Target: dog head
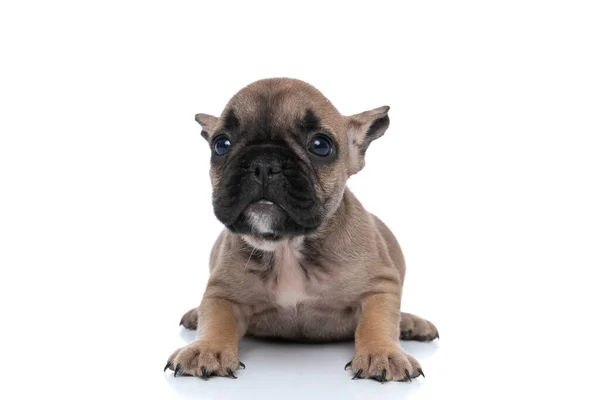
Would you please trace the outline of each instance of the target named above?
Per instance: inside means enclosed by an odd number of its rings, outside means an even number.
[[[342,199],[347,179],[363,167],[365,152],[372,141],[383,135],[389,124],[388,106],[381,107],[351,116],[343,116],[317,89],[306,83],[295,79],[277,78],[257,81],[240,90],[228,103],[219,118],[205,114],[196,114],[196,120],[202,127],[202,136],[208,141],[212,153],[210,173],[213,190],[213,203],[215,215],[231,231],[263,241],[275,242],[281,239],[309,234],[315,231],[334,214]]]

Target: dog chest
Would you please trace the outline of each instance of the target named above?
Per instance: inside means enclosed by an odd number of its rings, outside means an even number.
[[[300,259],[299,244],[295,243],[287,243],[275,249],[274,256],[274,265],[273,274],[268,285],[271,292],[277,304],[283,307],[295,307],[297,304],[310,298],[307,294],[307,281],[305,273],[300,264]]]

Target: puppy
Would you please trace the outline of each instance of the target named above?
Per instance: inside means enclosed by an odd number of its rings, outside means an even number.
[[[355,339],[355,355],[347,365],[355,378],[370,378],[382,381],[408,381],[423,374],[419,362],[401,348],[399,339],[430,341],[440,336],[432,323],[411,314],[400,312],[405,263],[401,249],[394,236],[382,221],[366,210],[346,186],[347,179],[364,168],[366,152],[371,142],[384,134],[389,125],[388,106],[381,107],[350,116],[343,116],[317,89],[302,81],[291,79],[268,79],[255,82],[242,89],[230,100],[219,118],[197,113],[196,118],[211,149],[211,176],[214,212],[225,228],[214,244],[210,257],[210,277],[200,306],[185,313],[181,322],[187,329],[197,329],[197,341],[174,352],[165,366],[181,375],[235,377],[234,371],[243,366],[238,357],[238,342],[243,336],[319,342]]]

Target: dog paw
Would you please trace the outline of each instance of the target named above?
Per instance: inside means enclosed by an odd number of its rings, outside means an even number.
[[[388,346],[379,346],[372,348],[357,349],[354,358],[346,365],[345,369],[350,368],[353,374],[353,379],[370,378],[381,382],[392,381],[409,381],[420,376],[424,376],[423,372],[418,361],[413,357],[401,349],[399,345],[390,345]]]
[[[206,379],[212,376],[225,376],[237,379],[234,373],[238,368],[245,368],[244,364],[240,362],[235,349],[220,348],[205,342],[198,341],[175,351],[169,358],[164,370],[170,369],[174,371],[174,376],[194,376]]]
[[[439,338],[439,334],[435,325],[429,321],[415,315],[403,312],[401,317],[400,330],[400,339],[404,340],[408,340],[429,342]]]
[[[180,326],[183,326],[182,325],[187,329],[191,330],[195,330],[197,326],[198,320],[198,308],[193,308],[187,312],[183,315],[180,321]]]

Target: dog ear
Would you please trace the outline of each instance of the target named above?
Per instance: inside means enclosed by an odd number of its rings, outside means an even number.
[[[365,154],[367,149],[372,141],[382,136],[388,128],[390,122],[388,114],[390,106],[383,106],[378,108],[350,116],[348,122],[348,137],[350,149],[349,175],[355,174],[363,168],[365,164]]]
[[[214,116],[206,114],[200,113],[195,115],[195,120],[201,125],[202,129],[201,134],[204,139],[208,140],[210,136],[214,133],[214,130],[218,120],[218,118]]]

